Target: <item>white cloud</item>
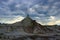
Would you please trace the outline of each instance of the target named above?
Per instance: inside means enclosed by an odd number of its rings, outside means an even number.
[[[53,2],[55,0],[48,0],[48,2]]]
[[[50,7],[47,5],[45,6],[40,6],[45,10],[46,10]]]
[[[20,8],[21,4],[16,4],[16,6],[14,7]]]
[[[36,5],[32,6],[36,8],[40,7],[37,3]]]
[[[43,14],[37,14],[41,17],[45,17],[47,15]]]
[[[45,5],[37,4],[32,7],[36,12],[38,11],[42,11],[44,12],[48,11],[49,7],[49,5]]]
[[[31,12],[35,12],[35,9],[31,8],[29,8],[30,13]]]
[[[58,20],[57,19],[56,24],[60,25],[60,20]]]
[[[41,21],[42,20],[37,20],[38,23],[42,25],[46,25],[47,24]]]
[[[55,24],[60,25],[60,20],[54,20],[56,21],[51,21],[46,24],[49,25],[57,25]]]
[[[49,20],[51,20],[46,24],[48,25],[52,25],[56,24],[56,22],[55,24],[56,20],[54,16],[50,16]]]
[[[50,16],[49,20],[50,19],[51,20],[55,20],[55,17],[54,16]]]
[[[25,18],[21,16],[17,16],[13,18],[0,18],[0,22],[2,23],[6,23],[10,24],[20,21],[24,19]]]
[[[55,2],[54,5],[59,5],[60,4],[60,0],[59,2]]]
[[[59,12],[58,7],[54,6],[53,5],[49,11],[48,10],[48,15],[51,15],[49,16],[54,15],[58,14],[58,10]]]
[[[11,22],[9,21],[6,23],[11,23],[9,24],[14,23],[20,21],[21,21],[25,18],[21,16],[19,16],[14,19],[12,20],[11,18]]]

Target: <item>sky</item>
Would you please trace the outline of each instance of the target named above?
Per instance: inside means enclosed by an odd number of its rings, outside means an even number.
[[[30,17],[34,20],[35,20],[39,23],[43,25],[56,25],[54,24],[60,25],[60,0],[0,0],[0,23],[6,23],[11,24],[22,20],[26,17],[27,13],[28,13]]]

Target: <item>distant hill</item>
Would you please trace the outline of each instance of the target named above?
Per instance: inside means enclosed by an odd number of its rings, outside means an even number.
[[[39,34],[43,33],[41,34],[45,33],[52,32],[54,31],[46,27],[52,27],[57,25],[50,26],[48,25],[42,25],[38,23],[34,20],[32,20],[29,16],[28,14],[26,17],[27,18],[25,18],[21,21],[17,22],[13,24],[0,24],[0,28],[2,28],[3,30],[3,27],[6,31],[10,32],[8,31],[15,31],[13,30],[18,31],[23,32],[21,31],[28,33],[32,33]]]
[[[22,20],[21,22],[17,22],[13,24],[14,27],[14,25],[18,27],[22,27],[23,28],[25,32],[32,33],[34,32],[32,31],[34,31],[36,27],[40,27],[38,28],[42,27],[42,25],[37,23],[36,21],[31,19],[29,16],[28,14],[27,17]]]

